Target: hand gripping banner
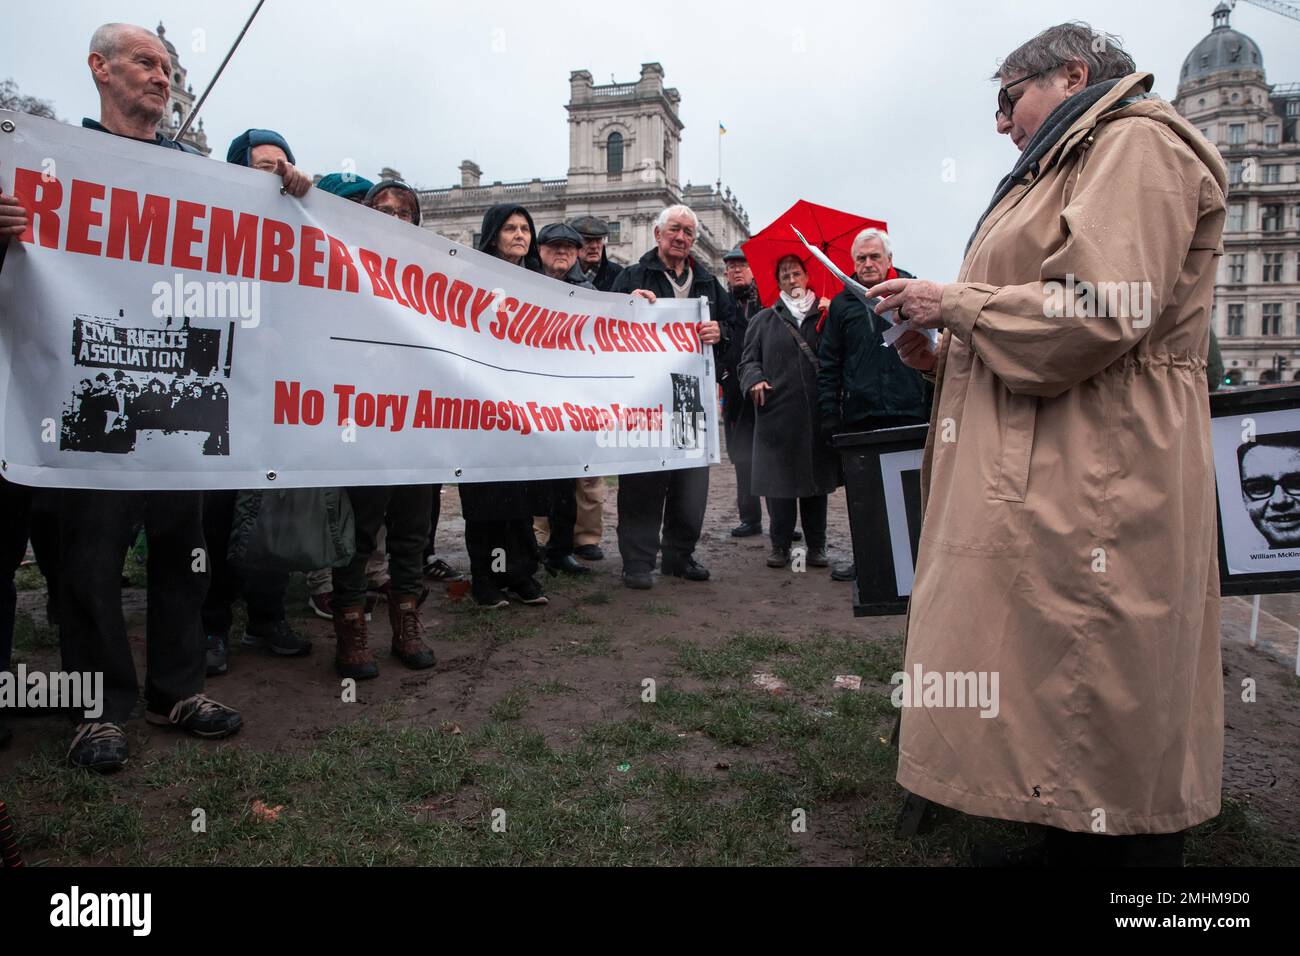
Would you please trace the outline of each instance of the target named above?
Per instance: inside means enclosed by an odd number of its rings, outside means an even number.
[[[709,317],[705,300],[657,301],[589,291],[541,276],[316,189],[300,200],[283,194],[274,175],[29,116],[0,110],[0,186],[19,197],[32,218],[27,234],[7,244],[0,276],[0,472],[11,481],[36,486],[129,489],[303,487],[559,478],[696,467],[719,461],[712,350],[699,344],[698,327]]]

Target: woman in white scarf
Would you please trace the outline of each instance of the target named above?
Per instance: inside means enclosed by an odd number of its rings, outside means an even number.
[[[807,542],[806,565],[826,567],[827,496],[838,484],[838,462],[819,437],[817,422],[817,353],[826,304],[810,289],[804,264],[797,256],[787,256],[778,262],[776,270],[780,294],[774,305],[755,316],[748,326],[743,354],[738,367],[741,388],[754,402],[756,414],[751,493],[767,498],[772,549],[766,563],[773,568],[784,568],[792,562],[791,545],[797,519]]]

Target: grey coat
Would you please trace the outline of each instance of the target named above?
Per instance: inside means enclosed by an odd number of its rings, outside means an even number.
[[[795,327],[793,316],[780,299],[773,308],[763,310],[750,320],[738,369],[741,388],[748,402],[752,386],[765,380],[773,389],[767,393],[764,407],[756,409],[753,445],[752,494],[782,499],[830,494],[838,485],[838,460],[820,437],[816,419],[818,394],[817,370],[789,332]],[[820,309],[815,309],[803,321],[798,331],[816,356]]]

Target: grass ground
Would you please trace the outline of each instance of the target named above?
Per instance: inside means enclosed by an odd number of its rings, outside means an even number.
[[[680,632],[675,604],[656,595],[639,609],[661,625],[654,640],[666,659],[652,688],[627,681],[612,693],[611,716],[557,729],[546,717],[582,693],[581,663],[624,653],[610,607],[619,595],[608,579],[556,583],[554,617],[480,614],[462,603],[450,611],[438,637],[484,654],[554,640],[554,667],[494,691],[483,718],[463,729],[453,721],[413,722],[398,698],[384,701],[358,719],[306,730],[268,749],[180,740],[162,749],[136,747],[144,730],[131,728],[133,752],[145,752],[118,775],[100,778],[64,766],[64,736],[50,733],[9,774],[3,785],[29,862],[235,865],[405,864],[766,865],[853,861],[873,865],[952,865],[966,862],[972,842],[1028,842],[1029,828],[945,813],[927,835],[903,842],[892,835],[899,803],[890,738],[896,716],[887,693],[902,650],[898,633],[867,640],[853,631],[815,630],[796,639],[761,629],[731,629],[704,641]],[[1188,860],[1197,864],[1292,863],[1297,856],[1293,836],[1272,830],[1241,800],[1229,799],[1220,818],[1192,832]],[[51,631],[22,614],[18,639],[19,656],[47,655],[56,645]],[[755,671],[774,673],[788,688],[776,696],[752,684]],[[834,676],[849,673],[864,678],[860,692],[832,689]],[[280,810],[275,821],[262,820],[255,802]]]

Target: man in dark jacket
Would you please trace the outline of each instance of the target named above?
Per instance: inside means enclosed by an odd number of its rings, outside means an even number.
[[[189,490],[134,492],[65,489],[60,496],[60,637],[63,670],[104,673],[103,713],[96,721],[79,723],[67,759],[76,766],[106,771],[124,765],[128,744],[122,727],[136,705],[139,690],[135,667],[121,611],[121,570],[134,528],[142,520],[148,540],[149,560],[145,718],[152,723],[173,726],[202,738],[224,737],[242,726],[239,713],[202,695],[206,659],[200,610],[208,585],[207,570],[195,570],[194,555],[205,550],[202,522],[202,492]],[[195,151],[163,136],[156,130],[168,103],[173,72],[169,52],[155,33],[142,27],[107,23],[92,35],[88,64],[100,97],[100,121],[83,120],[83,127],[173,150]],[[286,192],[299,197],[310,188],[310,180],[287,163],[276,168]]]
[[[754,406],[740,388],[738,371],[749,321],[762,310],[758,289],[744,254],[738,246],[723,256],[728,287],[736,305],[735,328],[724,357],[719,366],[719,383],[722,388],[727,451],[735,469],[736,479],[736,495],[740,524],[730,532],[734,538],[762,535],[761,499],[752,493],[752,452],[755,418]]]
[[[919,373],[903,364],[895,349],[883,347],[883,333],[888,324],[846,289],[833,298],[819,348],[818,398],[823,439],[830,441],[835,434],[928,423],[933,390]],[[867,287],[895,277],[911,278],[911,274],[893,267],[892,244],[887,233],[877,229],[866,229],[855,238],[852,249],[856,279]],[[853,565],[839,565],[831,571],[834,580],[849,581],[856,577]]]
[[[707,499],[709,470],[707,466],[621,475],[618,492],[618,541],[624,564],[624,585],[634,589],[649,589],[654,584],[651,575],[661,545],[660,528],[662,523],[662,573],[695,581],[708,580],[709,571],[694,560],[693,553],[700,535]],[[715,363],[720,363],[734,329],[735,304],[716,278],[690,253],[698,233],[698,217],[686,206],[674,205],[660,213],[653,228],[657,246],[621,272],[611,292],[624,293],[645,289],[658,297],[692,299],[703,296],[709,300],[712,320],[700,325],[700,342],[713,347]]]
[[[551,481],[551,505],[547,520],[547,541],[544,551],[544,564],[551,574],[585,575],[591,571],[574,557],[574,537],[577,518],[576,478],[562,478]],[[551,278],[594,291],[594,287],[580,267],[578,256],[585,240],[572,226],[565,223],[553,223],[541,228],[538,237],[539,252],[544,272]]]
[[[583,239],[583,244],[579,252],[579,265],[586,277],[598,291],[610,292],[623,266],[608,260],[606,248],[609,232],[608,225],[603,221],[593,216],[583,216],[573,220],[570,224]]]

